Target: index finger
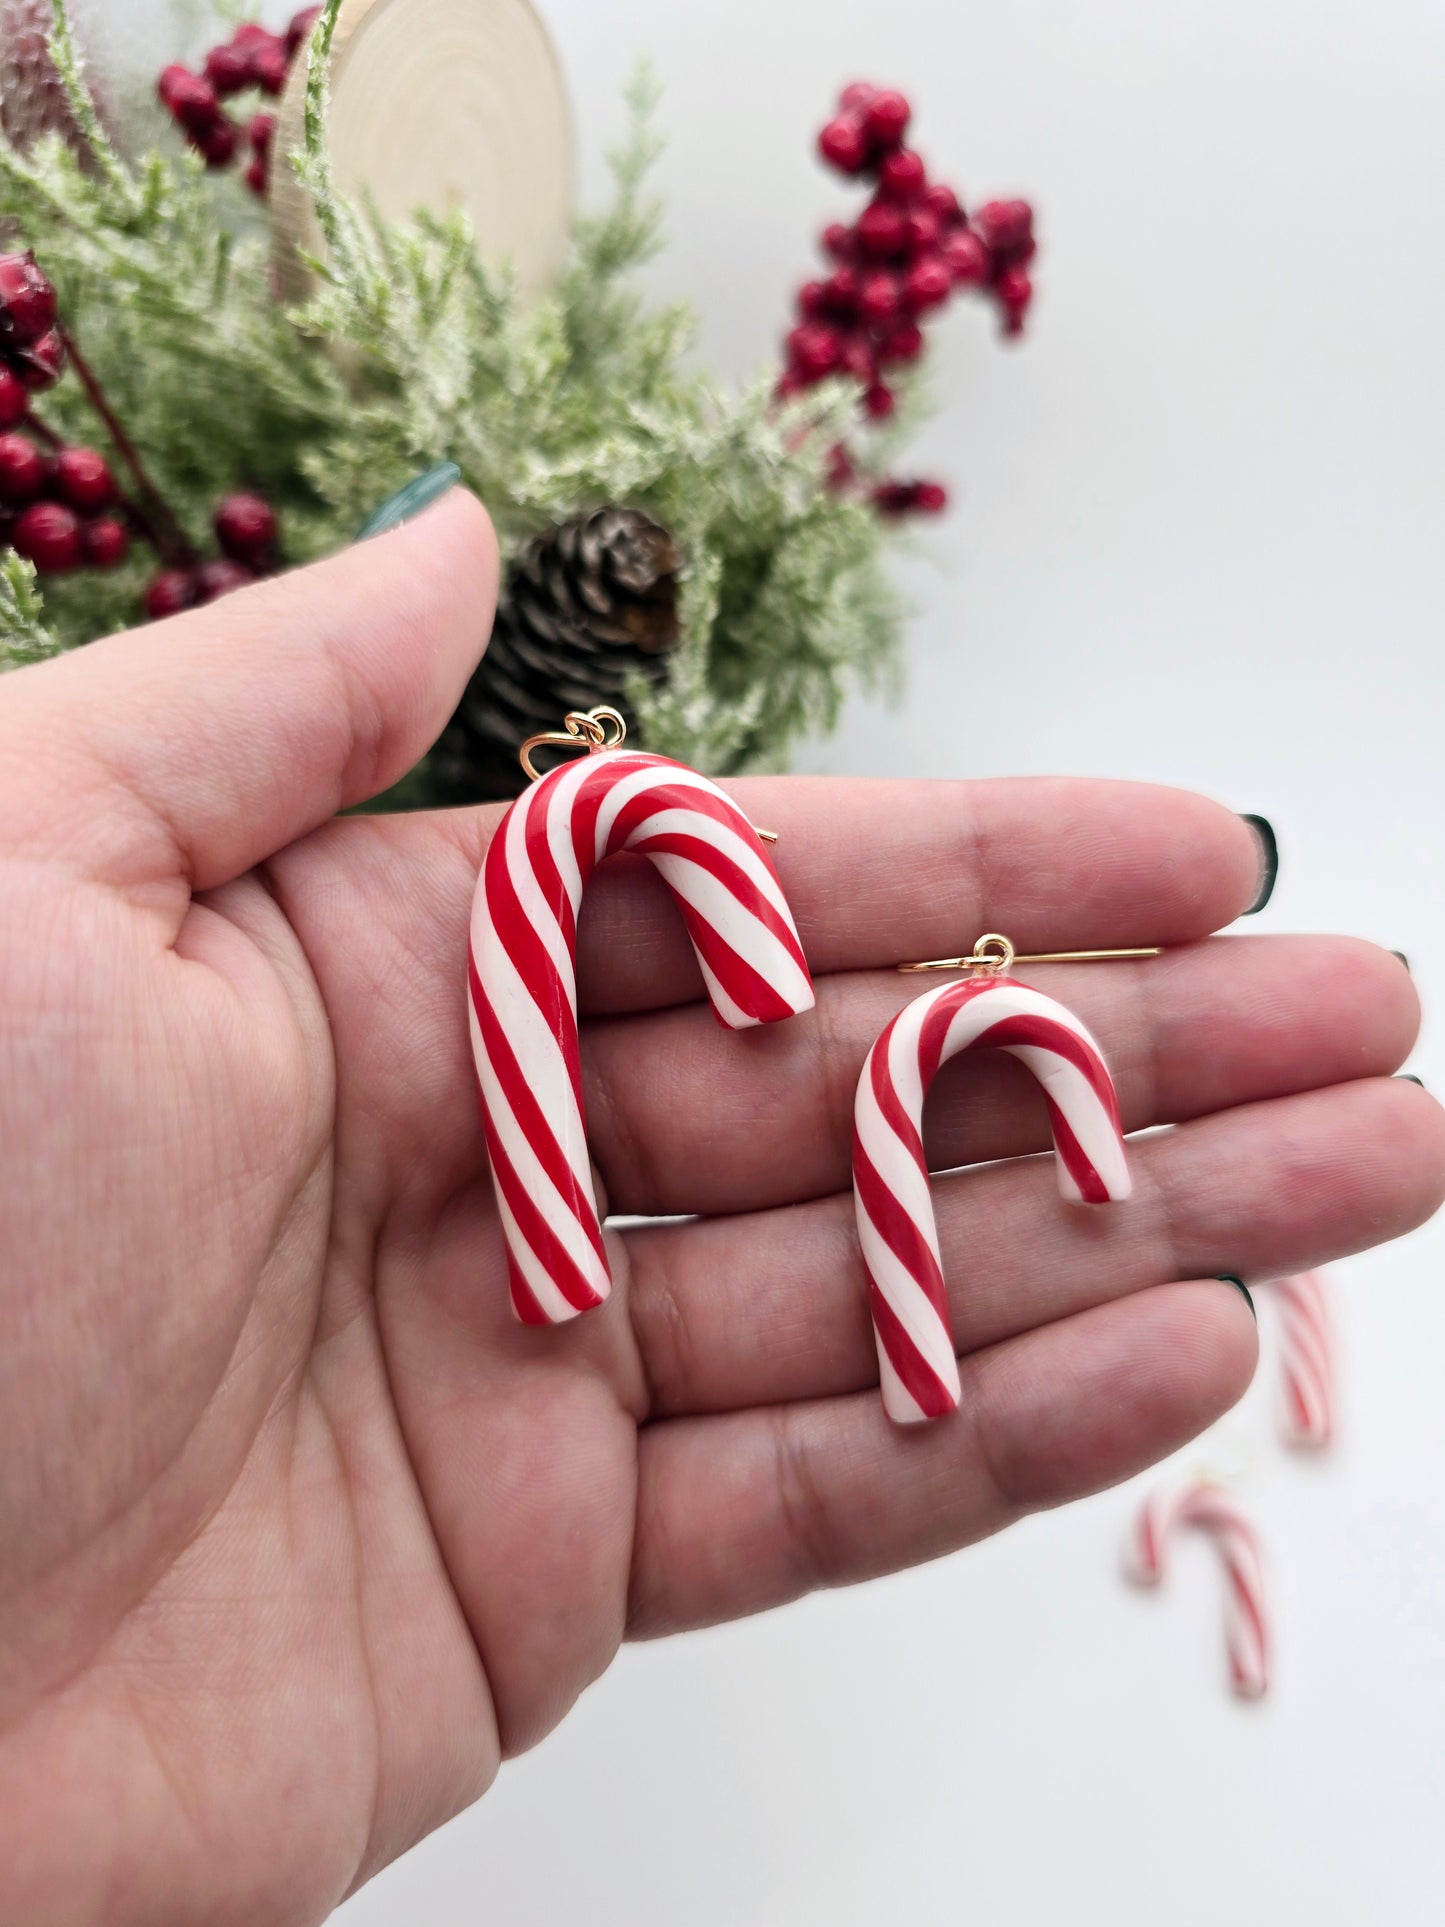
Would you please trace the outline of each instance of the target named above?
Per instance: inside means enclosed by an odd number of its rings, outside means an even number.
[[[1202,938],[1230,923],[1257,901],[1267,862],[1259,836],[1246,820],[1219,803],[1187,791],[1136,783],[1062,777],[955,781],[774,777],[737,780],[727,785],[751,820],[779,832],[775,859],[815,975],[965,953],[984,931],[1002,931],[1020,951],[1178,944]],[[628,857],[603,865],[588,893],[579,928],[579,989],[583,1007],[595,1015],[656,1008],[701,997],[701,979],[675,908],[646,860]],[[485,842],[498,820],[491,812],[458,822],[459,833]]]

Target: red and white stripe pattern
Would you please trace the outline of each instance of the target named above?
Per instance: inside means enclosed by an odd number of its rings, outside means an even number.
[[[1009,977],[994,974],[945,985],[911,1002],[883,1031],[864,1065],[855,1104],[854,1185],[858,1232],[867,1273],[885,1409],[894,1421],[908,1425],[941,1417],[958,1407],[960,1391],[921,1131],[924,1100],[940,1065],[964,1050],[1001,1048],[1021,1059],[1041,1082],[1047,1101],[1058,1162],[1060,1190],[1070,1200],[1098,1203],[1126,1199],[1130,1186],[1115,1089],[1098,1047],[1080,1022],[1059,1003]]]
[[[1164,1577],[1170,1542],[1177,1528],[1190,1526],[1205,1531],[1216,1544],[1226,1577],[1225,1634],[1231,1687],[1237,1696],[1252,1699],[1264,1696],[1269,1684],[1272,1659],[1272,1634],[1258,1536],[1252,1522],[1229,1494],[1212,1481],[1198,1478],[1173,1492],[1158,1490],[1148,1495],[1137,1513],[1126,1551],[1124,1571],[1133,1584],[1156,1586]]]
[[[1338,1391],[1337,1343],[1328,1280],[1323,1272],[1315,1271],[1277,1281],[1270,1288],[1282,1314],[1278,1322],[1281,1355],[1282,1429],[1286,1443],[1299,1448],[1324,1448],[1332,1442],[1336,1432]]]
[[[725,1026],[738,1029],[791,1017],[814,1006],[811,982],[792,917],[764,843],[733,802],[705,778],[666,758],[619,749],[589,755],[546,774],[513,804],[488,849],[473,905],[469,954],[470,1027],[497,1199],[506,1239],[513,1306],[525,1323],[557,1324],[603,1302],[611,1284],[592,1181],[581,1087],[575,971],[576,923],[585,884],[603,857],[627,849],[652,860],[682,911],[716,1015]]]

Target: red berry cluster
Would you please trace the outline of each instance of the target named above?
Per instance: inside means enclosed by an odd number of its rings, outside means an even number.
[[[884,420],[896,410],[894,372],[918,361],[925,346],[923,327],[961,288],[987,292],[999,303],[1005,334],[1019,334],[1033,293],[1026,268],[1035,251],[1031,207],[1024,201],[990,202],[968,216],[951,186],[930,180],[923,158],[905,143],[913,111],[903,94],[857,82],[842,91],[836,114],[822,129],[817,146],[824,161],[845,176],[872,181],[874,193],[853,224],[833,223],[820,238],[833,267],[827,278],[805,282],[797,296],[798,322],[786,339],[787,365],[778,387],[781,397],[796,396],[831,376],[851,376],[862,385],[864,411],[873,420]],[[884,514],[938,513],[947,505],[946,489],[934,481],[889,481],[873,489],[874,504]],[[830,479],[840,489],[857,481],[847,451],[837,450]]]
[[[120,498],[105,458],[92,448],[63,446],[47,451],[19,429],[30,415],[32,395],[53,385],[65,362],[64,343],[56,325],[57,303],[53,285],[28,251],[0,254],[0,544],[13,547],[44,572],[58,572],[81,566],[114,567],[125,557],[129,540],[126,523],[114,512]]]
[[[43,573],[62,573],[84,566],[109,570],[125,559],[129,546],[129,531],[121,513],[119,492],[107,461],[97,450],[82,446],[62,446],[51,453],[41,449],[27,435],[13,431],[0,434],[0,542],[12,547]]]
[[[190,568],[166,568],[153,579],[146,593],[146,612],[155,621],[210,601],[274,572],[278,564],[278,522],[273,508],[261,495],[248,491],[233,493],[222,500],[214,515],[214,528],[222,556]]]
[[[30,395],[52,386],[65,364],[64,344],[56,325],[56,291],[29,251],[0,254],[0,431],[14,427],[28,412]]]
[[[203,155],[209,168],[229,167],[242,140],[242,129],[226,114],[220,102],[250,90],[276,97],[282,92],[291,61],[309,37],[322,9],[312,5],[295,14],[284,34],[276,34],[253,22],[238,26],[230,41],[210,49],[199,75],[177,62],[167,66],[159,75],[158,96],[193,147]],[[260,197],[265,197],[270,146],[276,118],[265,111],[251,115],[243,134],[251,155],[243,174],[249,188]]]

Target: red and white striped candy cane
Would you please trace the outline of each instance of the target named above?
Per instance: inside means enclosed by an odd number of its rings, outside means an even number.
[[[1040,1080],[1048,1103],[1062,1192],[1067,1199],[1092,1203],[1123,1200],[1130,1186],[1115,1089],[1098,1047],[1078,1019],[1051,998],[1005,975],[992,975],[949,984],[916,999],[889,1024],[871,1050],[859,1082],[855,1108],[854,1183],[857,1226],[868,1278],[884,1405],[890,1418],[904,1424],[936,1419],[958,1407],[960,1392],[921,1130],[924,1099],[941,1064],[966,1049],[1001,1048],[1020,1058]]]
[[[1177,1527],[1191,1526],[1205,1531],[1215,1542],[1226,1573],[1225,1634],[1232,1691],[1242,1698],[1261,1698],[1270,1681],[1272,1637],[1258,1536],[1251,1521],[1229,1494],[1211,1480],[1197,1479],[1174,1491],[1155,1490],[1146,1497],[1136,1515],[1125,1556],[1125,1574],[1137,1585],[1156,1586],[1164,1576],[1169,1543]]]
[[[1271,1288],[1282,1314],[1279,1321],[1283,1407],[1280,1419],[1286,1443],[1300,1448],[1322,1448],[1332,1443],[1337,1423],[1337,1344],[1327,1279],[1323,1272],[1315,1271],[1274,1282]]]
[[[473,905],[469,956],[470,1026],[497,1200],[506,1238],[513,1306],[525,1323],[560,1323],[604,1301],[611,1287],[588,1156],[580,1070],[575,973],[576,921],[585,885],[599,861],[620,850],[640,852],[654,863],[682,911],[715,1013],[725,1026],[738,1029],[791,1017],[812,1008],[814,992],[791,914],[764,843],[733,802],[709,781],[667,758],[611,748],[551,771],[523,794],[508,812],[487,853]]]

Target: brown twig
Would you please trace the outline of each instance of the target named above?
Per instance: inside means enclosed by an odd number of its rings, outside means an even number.
[[[31,409],[26,416],[22,425],[34,434],[51,449],[57,450],[65,445],[62,436]]]
[[[132,477],[144,511],[141,523],[161,559],[170,567],[194,568],[200,559],[173,512],[145,468],[139,454],[112,409],[98,381],[69,331],[60,323],[59,330],[69,361],[103,424],[117,452]]]

